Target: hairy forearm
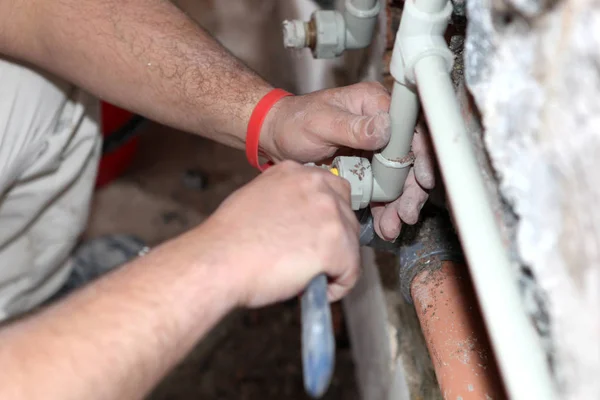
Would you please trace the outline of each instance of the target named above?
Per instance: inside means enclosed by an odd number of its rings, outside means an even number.
[[[270,89],[269,85],[230,54],[194,22],[167,0],[0,0],[0,52],[37,65],[69,80],[102,98],[158,121],[180,129],[201,134],[237,147],[242,147],[247,121],[256,102]]]
[[[231,266],[218,265],[206,259],[207,250],[203,248],[203,238],[193,232],[167,244],[43,311],[3,327],[0,331],[0,398],[19,400],[24,399],[131,399],[142,398],[153,385],[189,351],[197,340],[234,306],[236,282]]]

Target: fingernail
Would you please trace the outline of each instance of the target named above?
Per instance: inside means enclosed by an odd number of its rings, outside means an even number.
[[[376,130],[376,120],[377,116],[371,116],[366,124],[366,136],[369,137],[374,135]]]
[[[394,242],[398,237],[400,233],[400,231],[399,227],[394,227],[386,231],[385,240],[389,242]]]
[[[435,179],[434,174],[432,170],[431,163],[425,159],[425,156],[421,155],[417,157],[414,166],[415,176],[420,185],[426,189],[432,189],[435,185]]]

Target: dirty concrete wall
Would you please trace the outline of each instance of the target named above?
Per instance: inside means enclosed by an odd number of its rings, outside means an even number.
[[[564,399],[600,399],[600,216],[596,208],[600,194],[600,2],[590,0],[457,0],[449,39],[458,57],[454,75],[459,96],[488,187],[522,290],[524,302],[545,346],[559,392]],[[389,1],[392,30],[398,26],[401,1]],[[467,23],[465,40],[460,24],[465,15]]]
[[[514,248],[530,279],[535,281],[544,306],[530,309],[546,319],[547,349],[561,394],[566,399],[600,399],[600,215],[596,210],[600,193],[600,68],[600,3],[589,0],[496,0],[470,0],[467,5],[469,23],[465,54],[465,71],[466,81],[481,113],[485,130],[484,141],[497,176],[500,191],[516,218],[513,237]]]

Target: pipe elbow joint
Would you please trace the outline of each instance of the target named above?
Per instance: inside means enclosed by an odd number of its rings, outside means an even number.
[[[409,170],[413,163],[414,159],[411,153],[399,160],[389,160],[380,153],[374,155],[372,162],[373,180],[373,190],[371,200],[375,202],[381,202],[386,203],[394,201],[402,194],[403,189]]]
[[[449,0],[440,12],[426,12],[419,10],[415,4],[415,0],[407,0],[404,5],[403,16],[397,33],[390,67],[390,71],[395,80],[405,85],[416,85],[415,66],[420,59],[429,56],[438,56],[444,59],[449,73],[452,69],[454,60],[454,55],[449,49],[445,41],[444,36],[452,11],[452,5]]]
[[[422,210],[419,223],[412,226],[404,226],[399,239],[399,247],[398,254],[400,267],[399,272],[401,291],[406,301],[412,304],[411,287],[413,279],[422,271],[426,269],[440,269],[442,261],[450,261],[463,262],[464,258],[461,246],[447,211],[434,206],[428,205]]]
[[[346,26],[345,35],[345,48],[349,50],[354,49],[361,49],[369,46],[373,39],[373,35],[379,14],[381,10],[381,5],[379,0],[375,1],[372,8],[364,10],[359,8],[353,4],[352,0],[346,0],[344,18]]]

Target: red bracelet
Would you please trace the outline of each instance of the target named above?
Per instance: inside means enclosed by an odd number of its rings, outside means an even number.
[[[249,164],[263,172],[274,163],[270,161],[261,165],[259,162],[259,142],[262,125],[268,113],[275,104],[283,97],[292,96],[292,94],[282,89],[273,89],[264,96],[256,105],[251,115],[248,125],[246,139],[246,154]]]

